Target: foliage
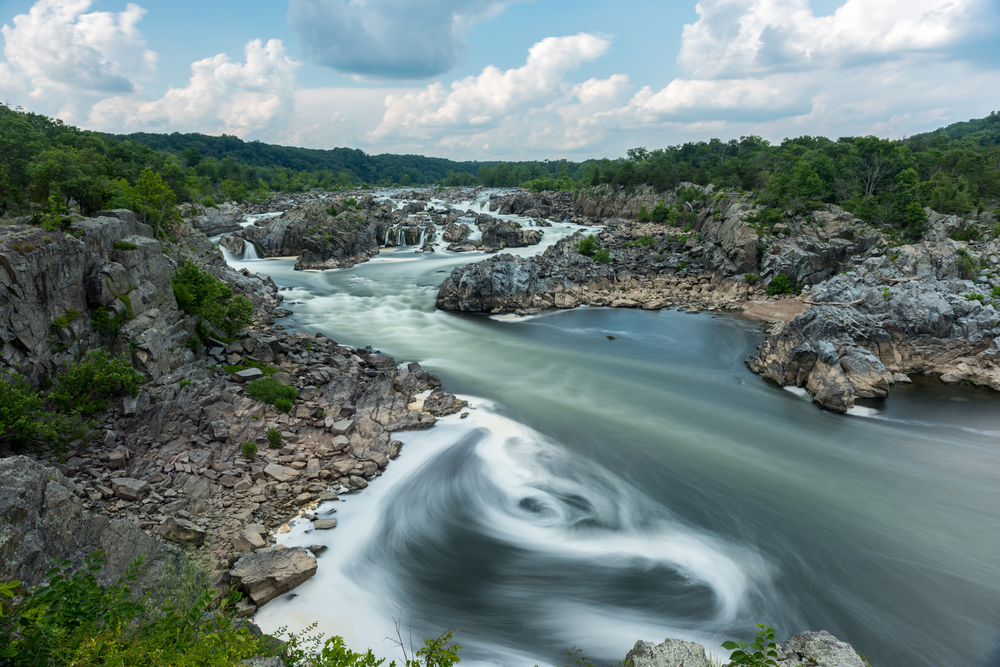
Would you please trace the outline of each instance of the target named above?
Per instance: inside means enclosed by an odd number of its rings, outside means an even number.
[[[794,281],[790,277],[785,274],[780,274],[772,278],[766,289],[768,295],[790,294],[799,293],[800,290]]]
[[[80,317],[82,313],[80,311],[73,309],[68,309],[63,316],[55,319],[52,324],[53,327],[62,328],[66,328],[73,322]]]
[[[595,236],[591,234],[579,242],[577,246],[577,251],[581,254],[587,256],[593,256],[600,246]]]
[[[642,222],[652,220],[651,215],[645,205],[641,205],[637,213],[637,221]]]
[[[956,263],[963,279],[973,279],[984,266],[982,260],[970,254],[966,248],[958,248],[956,251]]]
[[[755,273],[745,273],[744,276],[744,281],[749,285],[753,285],[757,283],[759,279],[759,274]]]
[[[290,412],[292,408],[292,403],[290,399],[286,398],[276,398],[273,404],[276,410],[280,412],[285,413]]]
[[[76,667],[153,667],[161,665],[180,667],[227,667],[257,655],[275,655],[276,644],[270,638],[253,636],[247,628],[241,628],[226,614],[211,610],[212,593],[200,579],[191,597],[173,594],[177,588],[186,589],[186,583],[175,576],[169,581],[161,582],[161,588],[173,591],[156,605],[148,595],[139,595],[133,590],[143,559],[133,562],[122,579],[110,586],[99,585],[96,576],[103,562],[101,552],[87,556],[84,566],[71,575],[71,561],[64,561],[48,573],[49,584],[26,591],[23,601],[14,609],[8,622],[0,627],[0,654],[11,667],[34,665],[66,665]]]
[[[105,350],[99,349],[87,352],[80,361],[73,364],[59,377],[57,385],[48,398],[59,408],[66,413],[76,415],[88,415],[107,409],[107,403],[110,398],[124,394],[134,396],[138,395],[138,386],[144,379],[141,373],[134,370],[127,359],[111,357]]]
[[[203,271],[195,264],[188,259],[174,273],[171,278],[175,297],[181,309],[206,321],[225,334],[231,336],[243,331],[252,324],[253,303],[244,296],[233,296],[232,291],[224,282]]]
[[[23,377],[5,369],[0,369],[0,442],[17,447],[26,444],[36,437],[54,437],[44,417],[45,412],[42,399]]]
[[[257,445],[253,442],[249,441],[244,441],[241,445],[241,453],[244,459],[252,461],[256,458],[258,451]]]
[[[280,431],[274,428],[270,428],[266,433],[266,438],[270,449],[280,449],[283,439],[283,437]]]
[[[609,249],[602,247],[595,252],[593,256],[594,260],[601,263],[607,264],[612,262]]]
[[[293,387],[287,386],[283,384],[278,380],[272,377],[265,377],[256,379],[248,384],[245,391],[253,399],[269,404],[276,405],[276,401],[283,400],[289,402],[289,410],[290,408],[290,401],[298,396],[298,390]]]
[[[122,241],[118,241],[114,243],[114,249],[119,250],[134,250],[139,247],[135,244],[130,242]]]
[[[666,206],[661,200],[654,207],[650,215],[650,217],[654,222],[663,223],[669,219],[670,212],[672,209]]]
[[[758,629],[755,641],[749,644],[741,641],[727,641],[722,644],[723,648],[733,651],[729,657],[729,666],[742,665],[749,667],[777,667],[777,661],[778,656],[777,645],[774,639],[774,630],[766,624],[757,624]]]
[[[112,338],[116,336],[121,327],[128,318],[128,313],[124,312],[118,313],[113,319],[109,316],[105,307],[101,306],[94,309],[91,314],[91,322],[94,328],[106,337]]]

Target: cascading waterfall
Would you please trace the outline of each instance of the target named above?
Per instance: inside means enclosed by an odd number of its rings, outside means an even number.
[[[418,243],[417,242],[417,247],[422,248],[425,244],[426,236],[427,236],[426,232],[426,228],[421,228],[421,231]]]
[[[256,244],[244,239],[242,260],[256,260],[265,259],[259,253]]]
[[[406,239],[404,228],[400,226],[397,231],[396,240],[396,245],[401,247],[406,245],[405,241]]]
[[[385,237],[383,245],[388,247],[389,241],[389,234],[390,236],[391,227],[387,227],[385,234]]]

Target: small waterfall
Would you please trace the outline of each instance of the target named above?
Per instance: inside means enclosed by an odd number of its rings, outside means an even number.
[[[396,245],[398,246],[402,246],[406,245],[405,240],[405,233],[402,227],[397,228]]]
[[[242,259],[247,260],[255,260],[264,259],[259,253],[257,246],[252,242],[244,240],[243,249],[243,255]]]
[[[425,228],[421,228],[421,232],[419,240],[417,246],[422,248],[424,246],[426,237],[426,230]]]
[[[385,234],[384,246],[388,246],[389,242],[389,236],[391,229],[391,227],[387,227]]]

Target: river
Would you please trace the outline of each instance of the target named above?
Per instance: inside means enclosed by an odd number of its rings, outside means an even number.
[[[333,531],[314,531],[302,520],[279,540],[290,545],[326,544],[316,577],[259,610],[256,620],[266,631],[318,622],[319,630],[398,661],[401,655],[392,642],[398,620],[405,643],[455,628],[465,664],[565,665],[569,648],[577,646],[596,664],[615,664],[638,639],[686,638],[714,647],[731,638],[749,639],[756,623],[770,622],[780,637],[821,628],[854,645],[878,667],[984,665],[1000,633],[1000,396],[990,391],[950,387],[922,377],[844,415],[821,411],[803,393],[778,389],[749,372],[743,363],[765,336],[760,325],[732,314],[585,308],[524,318],[444,313],[433,308],[437,287],[451,268],[483,258],[481,254],[449,253],[441,245],[435,254],[401,247],[348,270],[295,273],[290,260],[228,260],[271,277],[282,287],[297,330],[322,333],[345,345],[370,345],[401,362],[415,361],[442,378],[445,389],[471,400],[468,418],[449,416],[427,431],[398,433],[404,452],[371,487],[320,508],[340,522]],[[579,228],[568,224],[546,228],[543,247]],[[526,256],[541,251],[536,247],[512,251]]]

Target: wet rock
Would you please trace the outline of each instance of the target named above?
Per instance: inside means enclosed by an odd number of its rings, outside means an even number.
[[[303,547],[288,548],[281,545],[274,547],[266,548],[241,557],[230,571],[231,576],[240,582],[238,587],[259,606],[265,604],[276,597],[293,589],[315,574],[317,567],[317,560]]]
[[[659,645],[650,642],[638,641],[625,657],[623,664],[627,667],[711,667],[703,646],[696,643],[669,638]]]

